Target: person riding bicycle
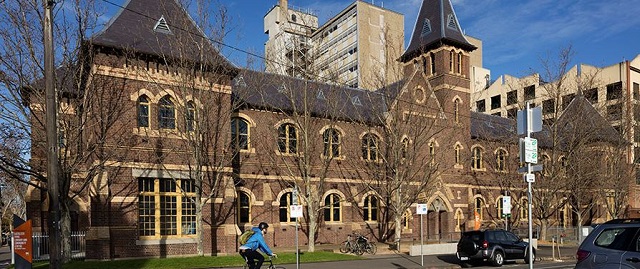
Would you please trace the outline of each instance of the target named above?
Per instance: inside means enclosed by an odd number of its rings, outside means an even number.
[[[246,243],[239,247],[239,252],[242,257],[246,259],[250,269],[260,269],[260,268],[264,261],[264,256],[257,250],[259,250],[269,256],[274,257],[278,256],[270,250],[264,239],[264,234],[266,234],[269,226],[266,222],[261,222],[257,227],[253,227],[254,234],[248,239]]]

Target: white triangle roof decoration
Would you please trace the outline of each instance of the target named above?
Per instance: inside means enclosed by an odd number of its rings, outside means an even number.
[[[154,31],[166,34],[170,34],[172,33],[164,16],[161,16],[161,17],[157,22],[154,27]]]

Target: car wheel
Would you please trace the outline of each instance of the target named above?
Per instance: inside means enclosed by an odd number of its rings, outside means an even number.
[[[496,251],[493,256],[492,263],[494,266],[499,267],[503,265],[504,263],[504,254],[501,252],[500,251]]]
[[[535,249],[533,249],[533,254],[531,258],[532,258],[532,263],[535,263],[536,255]],[[525,260],[524,258],[525,263],[527,263],[528,264],[530,259],[529,258],[528,252],[525,256]]]

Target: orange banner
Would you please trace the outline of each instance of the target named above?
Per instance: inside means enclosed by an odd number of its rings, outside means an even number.
[[[478,212],[474,212],[474,230],[479,230],[481,226],[481,222],[479,213]]]
[[[30,263],[32,263],[32,231],[31,220],[27,220],[27,221],[13,229],[13,239],[14,249],[14,253],[20,256]]]

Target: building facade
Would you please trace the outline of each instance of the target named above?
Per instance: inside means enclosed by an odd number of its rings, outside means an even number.
[[[86,42],[84,71],[80,88],[61,88],[69,94],[69,106],[81,106],[75,100],[101,89],[112,93],[92,96],[98,105],[112,95],[125,98],[95,107],[119,112],[118,117],[97,117],[97,123],[112,118],[108,128],[100,129],[105,124],[94,124],[82,129],[78,140],[70,133],[67,141],[84,141],[79,149],[100,149],[84,162],[82,171],[71,172],[68,206],[73,228],[87,230],[87,259],[114,259],[195,255],[236,254],[240,232],[259,222],[268,222],[272,228],[266,239],[273,246],[293,246],[296,232],[304,245],[342,242],[351,232],[359,232],[381,242],[410,241],[419,238],[421,224],[415,214],[417,204],[428,204],[426,235],[430,241],[456,241],[462,231],[490,227],[523,227],[526,223],[526,186],[517,172],[517,138],[514,121],[471,111],[471,54],[476,48],[463,35],[450,1],[430,0],[423,1],[409,46],[400,57],[402,79],[374,91],[269,73],[238,69],[229,64],[205,39],[194,40],[190,33],[200,32],[185,10],[174,0],[132,0],[112,20],[105,29]],[[48,199],[35,189],[29,189],[28,217],[34,220],[35,229],[46,229]],[[298,232],[289,206],[296,203],[306,207]],[[512,216],[505,219],[502,214],[504,195],[513,197]],[[35,146],[33,150],[34,164],[44,164],[44,148]],[[604,139],[589,140],[590,150],[610,148]],[[85,147],[98,133],[105,137],[90,147]],[[596,221],[607,218],[595,210],[589,220]],[[33,135],[33,145],[44,145],[42,137]],[[89,115],[106,115],[91,109]]]

